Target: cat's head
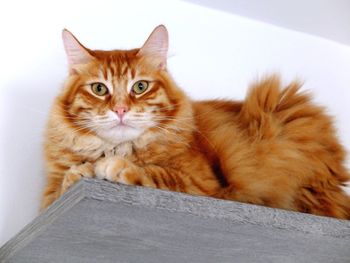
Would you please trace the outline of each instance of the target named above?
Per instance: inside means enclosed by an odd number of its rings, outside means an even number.
[[[94,134],[110,142],[115,143],[134,140],[147,131],[152,131],[160,133],[171,133],[168,129],[169,125],[182,126],[175,120],[191,113],[188,100],[182,91],[173,82],[166,69],[168,45],[168,34],[166,28],[161,25],[156,27],[142,47],[138,49],[105,51],[91,50],[85,47],[67,30],[63,30],[63,40],[69,64],[69,75],[68,80],[59,99],[59,104],[67,122],[78,132],[85,134]]]

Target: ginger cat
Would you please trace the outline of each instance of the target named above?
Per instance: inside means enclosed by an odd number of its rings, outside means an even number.
[[[336,138],[331,118],[327,116],[322,108],[314,105],[309,96],[298,91],[301,85],[296,81],[282,88],[277,76],[269,77],[251,87],[244,101],[215,100],[203,101],[193,101],[178,87],[166,69],[167,60],[168,36],[166,28],[161,25],[154,30],[140,49],[104,51],[87,49],[67,30],[63,30],[63,40],[69,63],[69,75],[63,88],[54,103],[47,127],[45,149],[48,179],[41,207],[47,207],[82,177],[94,177],[131,185],[137,185],[208,196],[345,219],[350,219],[350,199],[341,188],[350,177],[344,165],[345,151]]]

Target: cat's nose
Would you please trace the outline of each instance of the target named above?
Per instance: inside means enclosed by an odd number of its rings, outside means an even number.
[[[122,118],[129,109],[127,106],[115,106],[113,109],[117,114],[120,119],[122,119]]]

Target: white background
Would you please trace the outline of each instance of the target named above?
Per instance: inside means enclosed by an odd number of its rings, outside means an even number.
[[[17,233],[20,229],[37,215],[45,177],[43,169],[42,152],[42,135],[50,104],[60,88],[67,73],[65,56],[61,40],[61,31],[65,26],[74,33],[82,43],[93,49],[115,49],[140,47],[154,27],[161,23],[167,25],[170,35],[170,49],[169,68],[180,86],[195,98],[228,98],[243,99],[249,83],[266,73],[279,72],[286,83],[296,77],[305,81],[305,88],[312,91],[317,102],[325,105],[335,118],[340,137],[347,149],[350,149],[350,123],[348,118],[350,110],[350,47],[317,37],[289,30],[176,0],[166,1],[155,0],[145,1],[93,1],[71,0],[49,1],[39,0],[25,1],[13,0],[1,4],[0,27],[0,224],[0,245]]]
[[[233,14],[251,18],[287,28],[331,39],[344,44],[350,45],[350,29],[349,31],[350,19],[349,11],[350,9],[350,0],[283,0],[217,0],[185,0],[187,1],[229,12]]]

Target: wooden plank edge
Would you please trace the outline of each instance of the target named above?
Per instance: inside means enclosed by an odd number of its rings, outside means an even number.
[[[197,196],[187,194],[137,186],[130,186],[108,182],[96,179],[84,179],[87,189],[85,197],[103,201],[122,202],[128,205],[158,209],[163,209],[174,212],[186,213],[202,217],[226,220],[235,223],[249,224],[301,232],[306,233],[330,236],[337,238],[350,239],[350,220],[341,220],[333,218],[313,215],[309,214],[278,209],[255,205],[218,199],[209,197]]]
[[[85,193],[86,183],[82,181],[76,184],[65,194],[57,200],[49,207],[45,210],[40,213],[34,220],[27,225],[16,235],[4,244],[0,249],[0,261],[2,262],[9,258],[17,251],[24,247],[29,243],[41,233],[53,222],[60,216],[80,202],[81,200],[85,198]]]

